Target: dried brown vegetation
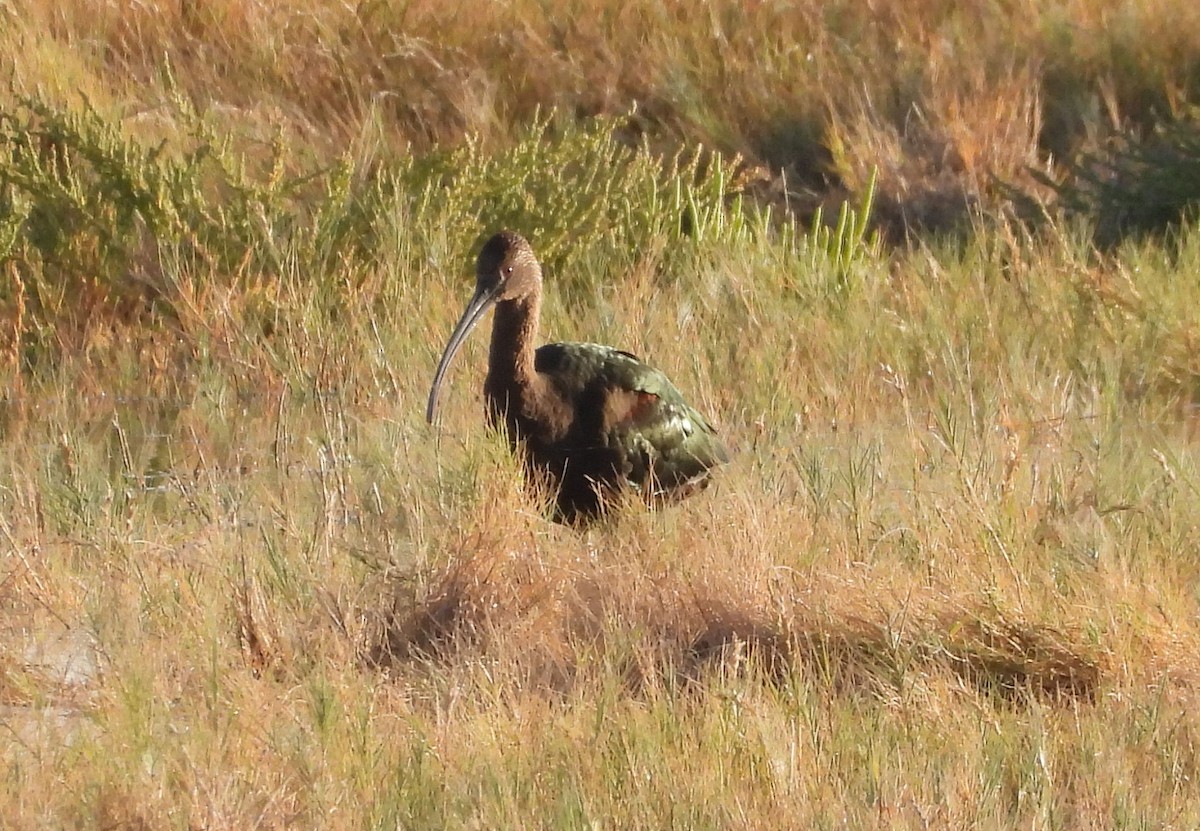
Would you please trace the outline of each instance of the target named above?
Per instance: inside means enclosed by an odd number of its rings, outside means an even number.
[[[504,546],[476,539],[468,542],[473,553],[458,555],[418,604],[406,598],[388,620],[382,641],[372,649],[371,661],[394,669],[419,658],[452,664],[465,659],[501,662],[504,676],[523,688],[570,695],[578,683],[596,683],[596,668],[618,673],[634,696],[648,684],[675,686],[750,667],[777,683],[796,673],[820,677],[843,694],[857,687],[868,693],[893,698],[923,675],[949,674],[986,694],[1002,697],[1095,698],[1109,669],[1103,649],[1075,634],[1042,624],[1014,620],[966,598],[929,593],[863,606],[864,586],[829,573],[799,574],[766,562],[764,574],[728,573],[729,553],[700,551],[712,561],[690,564],[691,574],[646,570],[644,565],[586,550],[566,561],[552,553]]]
[[[283,5],[245,0],[203,4],[72,2],[51,4],[22,0],[8,12],[24,57],[12,72],[22,88],[49,81],[66,97],[79,92],[128,118],[130,128],[157,138],[170,128],[173,89],[221,123],[264,140],[278,131],[322,156],[364,139],[419,152],[474,137],[489,146],[506,143],[513,125],[555,107],[565,117],[638,113],[637,128],[661,149],[682,140],[742,154],[775,181],[760,194],[804,212],[862,189],[878,167],[884,228],[895,231],[955,228],[974,208],[996,209],[1003,201],[997,181],[1038,190],[1028,173],[1062,161],[1114,131],[1179,116],[1196,95],[1198,14],[1188,0],[1083,0],[1049,7],[1021,0],[974,3],[730,3],[590,2],[562,8],[526,1],[448,5],[437,2],[342,4],[314,1]]]
[[[467,3],[15,2],[0,12],[0,632],[0,814],[6,827],[205,828],[626,827],[1136,828],[1200,826],[1200,557],[1197,404],[1200,398],[1200,236],[1188,221],[1200,16],[1193,1],[952,2]],[[553,524],[479,410],[482,345],[467,345],[435,431],[421,413],[441,337],[454,320],[479,238],[501,225],[520,228],[547,258],[546,336],[609,343],[640,353],[690,390],[739,454],[708,491],[660,513],[634,506],[583,534]],[[1124,230],[1177,228],[1166,242]],[[1031,203],[1044,225],[1020,225]],[[1055,198],[1085,225],[1055,215]]]

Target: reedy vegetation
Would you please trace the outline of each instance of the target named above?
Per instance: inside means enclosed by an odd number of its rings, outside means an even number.
[[[1108,128],[1150,124],[1192,98],[1200,21],[1192,3],[945,4],[585,3],[558,13],[539,3],[342,5],[18,3],[0,11],[11,85],[1,114],[0,248],[3,333],[0,698],[8,731],[0,812],[10,824],[122,827],[729,827],[1124,827],[1197,825],[1198,469],[1195,449],[1200,237],[1192,227],[1096,252],[1088,225],[1054,219],[1033,232],[1006,217],[1011,185],[1039,194],[1026,166],[1065,176],[1048,158],[1091,148]],[[710,492],[657,515],[635,510],[583,536],[547,523],[499,440],[483,431],[475,384],[485,350],[468,346],[435,431],[421,422],[430,369],[464,296],[478,239],[500,225],[526,232],[547,260],[547,336],[610,342],[649,357],[715,416],[741,454]],[[862,222],[869,212],[919,231],[953,203],[977,209],[966,232],[890,248]],[[854,194],[841,223],[796,225],[786,212]]]

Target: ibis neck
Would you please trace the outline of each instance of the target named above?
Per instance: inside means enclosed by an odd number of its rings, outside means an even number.
[[[527,392],[534,386],[536,377],[535,356],[540,306],[540,297],[535,294],[523,298],[500,302],[495,309],[489,360],[489,371],[485,386],[488,392],[495,397],[519,395]]]

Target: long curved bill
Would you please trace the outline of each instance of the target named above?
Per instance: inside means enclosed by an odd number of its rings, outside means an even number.
[[[445,375],[453,359],[469,335],[487,311],[495,304],[497,290],[479,287],[472,297],[454,329],[442,355],[434,377],[427,405],[426,421],[432,425],[436,413],[438,398]]]

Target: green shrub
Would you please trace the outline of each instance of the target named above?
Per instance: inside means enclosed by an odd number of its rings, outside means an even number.
[[[1144,138],[1126,134],[1114,139],[1106,148],[1087,153],[1068,167],[1065,177],[1057,183],[1043,176],[1041,180],[1055,189],[1061,206],[1067,213],[1086,217],[1095,224],[1095,242],[1102,247],[1111,247],[1127,237],[1165,232],[1194,216],[1200,203],[1200,119],[1194,114],[1160,127]]]

